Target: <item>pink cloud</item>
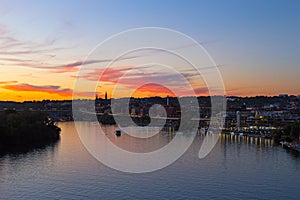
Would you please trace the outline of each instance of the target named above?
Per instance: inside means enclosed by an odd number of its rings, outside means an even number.
[[[134,67],[128,66],[119,66],[121,67],[116,67],[104,69],[95,69],[91,72],[88,73],[84,75],[78,76],[72,76],[70,77],[77,78],[83,78],[87,80],[94,81],[99,81],[103,82],[116,83],[127,71],[132,69]]]
[[[131,70],[135,68],[131,66],[119,66],[111,68],[103,69],[96,69],[93,71],[81,76],[71,76],[74,78],[83,78],[87,80],[94,81],[99,81],[100,83],[113,84],[119,84],[124,86],[129,89],[134,89],[140,85],[142,86],[136,90],[140,93],[139,94],[143,93],[145,95],[157,95],[164,96],[168,95],[170,96],[174,96],[174,94],[181,96],[187,96],[196,95],[198,96],[203,95],[207,95],[208,91],[206,87],[192,86],[192,88],[187,88],[186,83],[182,80],[185,79],[177,74],[173,74],[154,72],[149,73],[145,74],[141,72],[136,72],[126,73]],[[164,85],[167,85],[171,88],[166,88]],[[188,81],[189,76],[185,77]]]
[[[65,73],[72,72],[76,72],[80,69],[76,66],[65,66],[63,67],[58,68],[51,70],[50,71],[50,72],[55,73]]]

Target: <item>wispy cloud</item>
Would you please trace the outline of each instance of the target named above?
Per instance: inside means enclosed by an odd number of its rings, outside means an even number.
[[[48,37],[42,42],[22,40],[18,39],[5,25],[0,24],[0,61],[2,61],[0,64],[3,66],[13,66],[24,67],[37,68],[49,70],[48,66],[52,65],[49,58],[55,57],[56,54],[60,51],[75,48],[71,47],[60,46],[56,43],[57,39],[52,37]],[[41,60],[47,60],[51,63],[42,63]],[[25,59],[29,57],[32,59]]]
[[[8,33],[8,31],[7,26],[6,26],[2,24],[0,24],[0,35],[4,35]]]
[[[166,71],[161,71],[153,66],[144,66],[145,71],[135,67],[131,66],[117,66],[112,68],[102,69],[95,69],[92,71],[80,76],[73,76],[73,78],[80,78],[85,79],[89,81],[97,81],[101,84],[106,85],[121,85],[130,90],[134,89],[138,86],[142,86],[137,90],[140,92],[150,96],[150,94],[155,95],[160,95],[164,96],[167,95],[172,96],[174,92],[178,95],[204,95],[208,92],[206,87],[201,87],[201,83],[197,82],[199,85],[192,84],[188,81],[191,77],[178,74]],[[195,76],[192,77],[195,78]]]
[[[46,56],[52,58],[56,56],[58,50],[59,51],[68,49],[72,49],[72,47],[60,47],[56,45],[57,41],[57,38],[51,37],[47,37],[45,41],[41,43],[37,43],[32,41],[22,41],[17,38],[11,33],[9,31],[7,27],[3,25],[0,25],[0,55],[2,55],[0,61],[6,61],[1,63],[1,65],[6,66],[15,66],[24,67],[47,70],[48,72],[55,73],[71,73],[79,71],[80,67],[85,65],[98,64],[102,64],[109,63],[113,61],[120,61],[132,59],[152,56],[156,56],[161,53],[166,51],[170,51],[179,49],[188,48],[195,46],[197,44],[188,44],[180,46],[176,46],[169,49],[164,50],[160,49],[145,49],[140,51],[132,52],[132,55],[128,56],[124,56],[117,59],[113,58],[97,59],[83,61],[81,60],[63,64],[54,64],[51,59],[41,59],[41,57]],[[24,57],[30,56],[34,58],[38,58],[38,60],[34,59],[21,59],[20,56]],[[41,60],[47,60],[47,62],[41,62]]]
[[[32,74],[32,73],[29,73],[25,74],[20,74],[19,76],[33,78],[39,78],[39,77]]]
[[[112,61],[113,60],[107,59],[103,59],[105,60],[94,60],[82,61],[78,61],[62,65],[43,66],[36,66],[33,68],[37,68],[50,69],[50,72],[55,73],[59,73],[74,72],[78,71],[80,66],[81,66],[98,63],[104,63]]]
[[[47,48],[45,47],[44,49],[38,48],[40,49],[30,49],[18,50],[14,50],[0,51],[0,54],[5,55],[12,55],[10,56],[19,55],[25,55],[32,54],[47,53],[51,53],[55,52],[59,50],[65,50],[70,48],[59,47],[51,48]],[[9,45],[13,46],[13,44],[11,44]],[[16,44],[14,45],[19,45],[17,44]],[[29,46],[28,48],[30,48]]]
[[[81,78],[92,81],[100,81],[114,83],[118,82],[118,81],[125,73],[133,68],[132,66],[119,66],[117,67],[110,68],[104,69],[95,69],[91,72],[89,72],[83,75],[79,76],[72,76],[75,78]]]
[[[0,61],[2,66],[13,66],[24,67],[47,70],[48,72],[55,73],[62,73],[77,72],[81,66],[99,63],[107,63],[116,60],[112,58],[102,59],[96,59],[83,61],[81,60],[63,64],[54,63],[52,59],[42,59],[45,58],[51,58],[56,57],[57,52],[60,51],[75,48],[73,47],[63,47],[57,45],[57,38],[53,37],[48,37],[42,42],[38,43],[35,41],[28,41],[20,40],[14,36],[5,25],[0,24]],[[138,56],[126,56],[117,60],[123,60],[132,59]],[[34,59],[24,59],[29,56]],[[40,62],[43,60],[48,60],[45,62]]]
[[[21,63],[22,62],[29,62],[33,60],[31,59],[26,59],[12,58],[6,58],[0,57],[0,61],[5,61],[12,62],[16,63],[15,62]]]
[[[100,64],[109,63],[116,60],[112,59],[101,59],[97,60],[77,61],[65,64],[57,65],[43,62],[43,63],[35,61],[31,59],[21,59],[17,57],[10,58],[12,57],[6,58],[0,57],[0,61],[6,61],[10,63],[4,63],[6,64],[1,63],[2,65],[11,66],[16,66],[32,68],[38,69],[42,69],[46,70],[51,73],[64,73],[75,72],[79,71],[80,67],[87,65],[94,64]],[[30,54],[35,52],[31,51],[23,51],[21,52],[12,52],[8,53],[9,52],[3,53],[11,56],[11,54],[10,53],[14,54],[14,53],[18,54],[19,53]],[[118,59],[118,61],[132,59],[136,57],[134,56],[130,56]]]
[[[18,81],[0,81],[0,85],[5,85],[18,83]]]

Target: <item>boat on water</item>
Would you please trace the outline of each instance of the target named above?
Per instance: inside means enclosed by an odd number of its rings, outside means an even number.
[[[240,134],[236,131],[234,131],[229,134],[233,135],[236,135]]]
[[[238,133],[240,134],[238,135],[243,136],[247,136],[249,134],[246,132],[242,131]]]
[[[115,130],[115,134],[117,137],[121,136],[121,130],[117,129],[119,130]]]
[[[230,132],[230,135],[235,136],[246,136],[249,134],[247,132],[243,131],[234,131]]]

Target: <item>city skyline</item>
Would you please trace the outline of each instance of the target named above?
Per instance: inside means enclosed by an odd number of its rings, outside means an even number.
[[[148,55],[146,51],[120,60],[109,70],[103,71],[104,65],[112,60],[109,48],[103,53],[106,60],[85,60],[95,46],[112,35],[131,29],[145,27],[160,27],[177,30],[193,38],[205,48],[214,60],[221,73],[228,96],[275,96],[284,93],[296,96],[300,94],[299,63],[299,41],[300,29],[299,25],[300,15],[298,11],[300,7],[300,1],[274,1],[270,2],[252,1],[244,2],[228,1],[224,2],[214,1],[195,1],[181,2],[167,1],[154,3],[149,1],[108,1],[90,2],[78,1],[74,3],[70,1],[56,2],[22,1],[7,1],[1,0],[0,5],[0,101],[18,101],[51,99],[56,100],[72,99],[75,79],[82,78],[89,82],[98,81],[100,73],[105,73],[96,90],[100,97],[104,97],[106,90],[110,96],[115,83],[120,84],[121,89],[125,91],[134,88],[138,82],[145,79],[145,74],[135,71],[135,67],[144,62],[149,63],[156,54]],[[162,70],[151,66],[145,66],[145,71],[152,76],[146,76],[148,81],[166,80],[172,85],[177,87],[178,93],[182,96],[187,96],[192,93],[178,83],[177,77],[166,69]],[[135,93],[135,97],[161,96],[174,95],[170,89],[154,84],[149,84],[139,88]],[[199,96],[205,96],[209,95],[204,81],[199,79],[191,79],[194,91]],[[86,85],[78,95],[83,98],[95,99],[95,92]],[[93,64],[96,68],[79,76],[80,67],[92,66]],[[190,75],[183,63],[174,63],[182,73]],[[175,48],[190,49],[189,43],[179,45],[170,45],[170,49]],[[120,83],[117,77],[121,77],[129,72],[132,74]],[[120,93],[118,97],[127,96]]]

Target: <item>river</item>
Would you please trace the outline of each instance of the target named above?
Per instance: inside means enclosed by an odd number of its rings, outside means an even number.
[[[300,199],[300,158],[284,149],[273,144],[271,140],[247,139],[238,136],[222,135],[212,152],[206,158],[199,160],[198,154],[202,140],[202,136],[197,136],[191,146],[185,154],[173,164],[161,170],[149,173],[133,174],[117,171],[102,164],[90,155],[80,141],[73,122],[62,122],[57,125],[62,129],[60,140],[56,143],[42,148],[20,153],[1,154],[0,159],[0,199],[125,199],[259,199]],[[129,146],[131,151],[141,152],[145,151],[145,145],[140,145],[137,140],[133,140],[123,135],[117,139],[114,135],[112,126],[107,126],[107,131],[111,130],[108,136],[121,146]],[[172,136],[164,134],[159,136],[155,143],[147,142],[148,148],[159,148],[169,142]],[[96,123],[82,122],[82,126],[88,133]]]

